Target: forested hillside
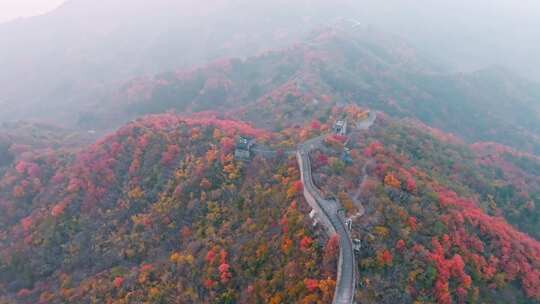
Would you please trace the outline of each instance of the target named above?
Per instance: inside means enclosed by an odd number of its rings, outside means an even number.
[[[72,303],[332,304],[344,267],[348,272],[347,300],[354,294],[356,303],[525,303],[540,303],[540,85],[516,75],[505,67],[490,67],[471,72],[452,72],[439,60],[398,37],[350,19],[336,9],[336,2],[314,0],[265,2],[241,1],[179,1],[113,0],[109,7],[89,0],[72,0],[51,14],[0,26],[0,65],[0,121],[24,119],[0,124],[0,304]],[[343,0],[339,10],[344,11],[351,2]]]
[[[312,229],[307,218],[306,206],[299,195],[298,172],[295,160],[285,157],[274,159],[257,158],[251,163],[239,163],[231,155],[236,134],[267,138],[270,133],[254,129],[243,123],[213,119],[186,121],[171,115],[151,116],[131,123],[114,134],[76,154],[51,155],[17,163],[1,180],[0,244],[0,293],[4,302],[14,300],[23,303],[110,301],[117,303],[182,301],[188,303],[283,302],[312,303],[313,298],[326,304],[333,295],[336,255],[335,245],[329,244]]]
[[[131,115],[158,112],[173,109],[179,111],[226,110],[237,107],[257,110],[269,104],[283,103],[298,98],[315,103],[327,100],[368,106],[398,117],[414,117],[425,123],[464,138],[467,142],[492,141],[512,146],[536,154],[540,154],[540,105],[540,85],[526,81],[503,69],[493,68],[467,74],[452,74],[444,72],[430,59],[397,38],[373,30],[353,28],[346,23],[336,27],[314,32],[311,38],[285,50],[273,51],[243,60],[237,59],[221,60],[204,67],[161,74],[151,78],[135,79],[123,87],[116,99],[114,110],[105,105],[101,108],[104,113],[91,115],[90,125],[102,122],[99,117],[122,117],[122,113]]]
[[[266,302],[329,303],[333,293],[337,256],[336,238],[327,239],[308,217],[309,209],[302,196],[296,159],[283,153],[269,158],[258,156],[248,163],[235,160],[232,154],[237,135],[253,136],[262,145],[290,149],[295,143],[328,131],[332,120],[343,116],[362,119],[358,108],[332,106],[327,110],[327,123],[315,119],[305,124],[272,133],[239,121],[226,120],[202,113],[187,117],[165,114],[138,119],[97,143],[77,153],[54,153],[14,164],[1,180],[1,249],[0,286],[6,303],[86,301],[129,303],[143,301],[168,302],[180,299],[188,303],[241,303]],[[347,143],[349,157],[344,157],[343,139],[329,136],[326,147],[312,154],[316,182],[326,193],[338,197],[353,220],[353,235],[364,243],[358,257],[359,279],[356,296],[365,303],[428,302],[448,303],[452,302],[531,303],[540,298],[540,244],[538,240],[538,175],[534,170],[540,163],[536,157],[496,144],[466,145],[458,138],[410,120],[395,120],[382,114],[371,131],[350,133]]]
[[[356,298],[367,303],[408,303],[416,301],[431,303],[536,303],[540,298],[538,211],[539,198],[538,177],[532,170],[540,164],[538,158],[516,152],[500,145],[480,144],[469,147],[455,137],[407,121],[401,122],[383,116],[371,132],[359,134],[348,145],[350,158],[343,158],[343,146],[331,144],[313,155],[316,181],[326,192],[337,196],[353,219],[353,234],[364,242],[359,257],[360,284]]]

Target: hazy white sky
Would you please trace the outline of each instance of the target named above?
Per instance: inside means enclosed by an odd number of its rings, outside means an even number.
[[[0,0],[0,23],[4,22],[20,17],[25,17],[43,14],[54,9],[67,0]]]

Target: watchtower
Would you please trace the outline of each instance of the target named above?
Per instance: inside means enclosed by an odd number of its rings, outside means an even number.
[[[333,127],[333,132],[337,135],[345,136],[347,133],[347,121],[345,120],[337,120]]]
[[[236,143],[235,154],[235,158],[243,160],[246,160],[251,158],[251,151],[255,142],[253,138],[242,136],[240,136],[237,141]]]

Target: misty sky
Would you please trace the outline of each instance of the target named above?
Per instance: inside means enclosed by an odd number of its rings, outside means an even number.
[[[12,20],[21,17],[26,17],[38,15],[48,12],[54,9],[64,2],[66,0],[0,0],[0,23]]]

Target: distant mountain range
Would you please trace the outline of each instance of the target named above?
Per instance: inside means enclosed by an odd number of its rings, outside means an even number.
[[[312,28],[336,17],[331,9],[332,5],[324,1],[274,1],[266,3],[249,1],[212,1],[212,6],[200,1],[140,0],[119,0],[109,1],[105,4],[87,0],[70,0],[56,10],[46,15],[16,21],[0,25],[0,54],[0,88],[1,120],[36,118],[46,120],[76,121],[76,113],[107,95],[110,89],[135,76],[155,73],[174,68],[187,67],[224,57],[252,55],[271,48],[284,46],[299,38]],[[287,6],[289,10],[274,10],[282,4]],[[53,106],[55,111],[47,111]]]
[[[526,80],[503,68],[494,67],[470,73],[451,73],[437,65],[433,59],[423,54],[401,40],[373,29],[358,28],[350,22],[342,21],[326,29],[312,32],[310,37],[282,50],[272,51],[244,59],[225,59],[197,68],[176,70],[150,77],[136,78],[126,83],[118,92],[94,107],[97,111],[86,111],[79,122],[86,126],[98,125],[147,113],[157,113],[173,109],[180,112],[191,111],[216,110],[226,111],[238,107],[257,112],[263,104],[271,102],[274,107],[285,107],[286,104],[276,102],[287,98],[291,94],[310,103],[319,96],[324,96],[339,103],[352,103],[384,111],[392,115],[415,118],[425,123],[460,136],[470,142],[481,141],[495,141],[531,152],[540,153],[540,85]],[[262,122],[255,114],[253,122]],[[286,125],[295,121],[284,121]]]
[[[460,36],[459,32],[476,21],[460,14],[460,23],[455,24],[455,31],[444,26],[447,20],[436,20],[429,12],[437,12],[442,8],[432,4],[411,3],[390,5],[369,0],[359,1],[341,0],[337,3],[319,0],[285,1],[265,1],[229,0],[212,1],[211,6],[204,1],[138,0],[113,0],[105,4],[87,0],[69,0],[61,7],[47,15],[0,24],[0,44],[7,47],[0,48],[0,87],[1,121],[23,119],[37,119],[52,122],[75,123],[80,112],[91,110],[96,102],[104,100],[128,79],[182,68],[189,68],[222,58],[253,56],[269,50],[281,49],[306,38],[313,31],[348,19],[364,28],[373,25],[383,31],[402,31],[405,37],[422,47],[422,52],[429,55],[431,62],[444,67],[451,73],[456,66],[476,67],[498,62],[522,71],[523,62],[516,55],[491,60],[489,54],[494,53],[508,54],[494,47],[501,45],[500,41],[492,42],[492,49],[476,46],[470,37]],[[411,28],[420,26],[414,15],[420,15],[434,26],[433,32],[441,28],[440,38],[420,30],[416,36]],[[526,39],[530,28],[521,28],[520,34],[507,39],[508,44],[515,43],[513,39]],[[460,5],[457,1],[447,7],[448,18],[459,13],[452,8]],[[469,4],[471,11],[483,6],[484,0]],[[533,50],[528,70],[535,66]],[[473,32],[486,39],[499,37]],[[500,36],[509,37],[508,33],[500,29]],[[532,50],[536,47],[533,39],[529,39]],[[511,58],[516,58],[520,63],[513,64]],[[398,11],[408,12],[400,18]],[[512,10],[506,10],[509,15],[517,13]],[[491,27],[501,27],[494,21]],[[486,56],[477,56],[482,51]]]

